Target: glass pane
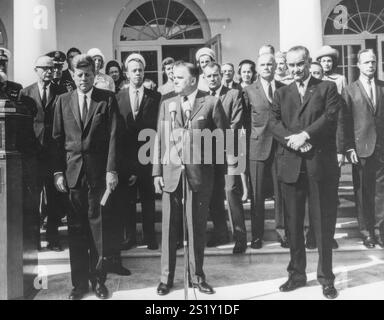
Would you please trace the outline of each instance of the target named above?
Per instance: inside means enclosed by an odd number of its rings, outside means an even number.
[[[136,10],[134,12],[130,14],[130,15],[126,21],[126,24],[132,26],[141,26],[145,25],[145,21],[143,19]]]
[[[382,58],[381,64],[382,66],[382,70],[384,74],[384,41],[381,42]]]
[[[0,30],[0,45],[3,45],[4,44],[4,40],[2,32]]]
[[[144,17],[147,22],[152,20],[155,19],[155,16],[153,11],[152,2],[150,1],[146,3],[137,8],[136,10],[140,12],[143,17]]]
[[[168,7],[170,0],[153,0],[153,2],[156,12],[157,17],[166,17]]]

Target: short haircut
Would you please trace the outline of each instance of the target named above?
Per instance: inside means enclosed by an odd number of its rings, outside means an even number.
[[[254,61],[247,59],[243,60],[239,63],[238,71],[238,75],[242,76],[241,75],[241,70],[243,65],[248,64],[251,66],[251,70],[253,74],[252,77],[251,81],[254,82],[256,79],[257,72],[256,71],[256,65]]]
[[[357,57],[358,55],[358,61],[360,62],[361,55],[365,53],[369,53],[368,52],[373,54],[377,60],[377,57],[374,51],[372,50],[374,49],[363,49],[359,51]]]
[[[312,61],[311,64],[311,65],[315,65],[318,66],[322,69],[323,69],[321,64],[320,63],[316,61]]]
[[[94,74],[95,72],[95,63],[92,57],[86,54],[81,54],[74,57],[73,64],[74,68],[78,69],[83,68],[91,67]]]
[[[258,66],[260,58],[264,56],[270,56],[268,57],[272,58],[273,62],[276,63],[275,56],[273,54],[269,53],[265,53],[261,55],[259,55],[259,57],[257,59],[256,65],[257,64]]]
[[[306,47],[302,46],[295,46],[291,48],[288,51],[288,53],[291,52],[303,51],[305,55],[305,59],[311,62],[310,54],[308,49]]]
[[[208,67],[212,69],[213,68],[217,67],[220,74],[221,72],[221,67],[218,63],[214,62],[211,62],[207,64],[206,67],[206,68]]]
[[[165,58],[162,62],[162,67],[163,71],[165,70],[165,66],[172,64],[176,63],[175,62],[175,61],[172,57],[169,57]]]
[[[128,60],[130,61],[126,61],[126,65],[125,65],[127,72],[129,68],[128,69],[129,63],[133,61],[141,64],[143,68],[144,71],[145,68],[143,62],[143,61],[138,58],[134,58],[132,59]]]
[[[180,60],[175,62],[174,67],[178,67],[182,66],[187,68],[192,77],[195,77],[197,80],[198,82],[199,76],[199,68],[193,64],[188,62],[182,61],[184,60]]]
[[[69,56],[71,53],[76,53],[81,54],[81,51],[77,48],[74,47],[70,48],[67,52],[66,56],[67,58],[67,62],[69,58]]]
[[[266,52],[262,52],[266,49],[270,51],[270,53],[274,55],[275,54],[275,50],[273,46],[269,44],[266,45],[262,45],[264,46],[260,47],[259,51],[259,55],[261,55]]]
[[[225,62],[227,63],[223,63],[221,66],[222,69],[224,67],[222,66],[229,65],[234,71],[235,69],[235,68],[233,64],[229,62]]]

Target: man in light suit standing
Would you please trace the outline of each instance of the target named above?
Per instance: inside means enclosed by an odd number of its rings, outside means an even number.
[[[102,211],[100,203],[105,190],[112,192],[118,184],[117,167],[117,162],[119,158],[117,144],[118,131],[117,120],[117,103],[114,93],[94,87],[95,63],[89,55],[79,55],[74,58],[74,79],[77,87],[75,91],[61,95],[57,100],[54,114],[53,129],[54,180],[56,188],[63,193],[68,193],[70,205],[68,218],[69,251],[73,289],[69,296],[69,300],[79,300],[89,291],[88,280],[99,299],[108,299],[108,291],[105,285],[106,278],[105,263],[106,258],[104,225],[108,217]]]
[[[175,63],[174,72],[175,91],[178,95],[162,102],[159,113],[157,136],[153,169],[154,183],[157,193],[163,193],[162,249],[161,264],[161,281],[157,289],[159,296],[168,294],[173,285],[176,260],[177,230],[181,220],[183,190],[186,196],[186,215],[188,230],[189,260],[189,273],[192,284],[205,294],[213,294],[214,290],[206,281],[203,269],[204,252],[206,236],[206,224],[213,183],[214,172],[212,161],[212,149],[205,151],[198,133],[205,129],[209,132],[213,132],[216,128],[221,133],[229,128],[227,120],[220,100],[197,89],[199,76],[198,69],[192,64],[181,61]],[[182,146],[169,140],[181,133],[188,138],[182,139]],[[186,181],[185,191],[183,189],[182,168],[185,167]],[[168,162],[163,156],[169,154]],[[196,162],[195,156],[201,160]],[[190,154],[194,159],[188,159]]]
[[[353,181],[360,231],[363,237],[363,243],[368,248],[373,248],[377,244],[384,247],[384,152],[384,82],[376,79],[375,74],[377,67],[377,61],[376,56],[372,50],[361,50],[358,55],[358,67],[360,71],[359,79],[344,89],[343,94],[346,105],[342,118],[349,129],[348,156],[353,165]]]

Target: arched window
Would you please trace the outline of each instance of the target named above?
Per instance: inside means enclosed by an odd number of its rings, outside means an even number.
[[[137,41],[156,40],[160,38],[168,40],[203,39],[203,31],[199,20],[188,8],[181,3],[171,0],[151,0],[136,8],[128,17],[125,22],[120,35],[120,41]]]
[[[325,27],[325,35],[335,35],[342,34],[349,35],[365,33],[374,34],[379,34],[384,33],[384,0],[343,0],[333,10],[328,17]]]
[[[0,21],[0,47],[7,47],[7,38],[4,26],[1,20]]]

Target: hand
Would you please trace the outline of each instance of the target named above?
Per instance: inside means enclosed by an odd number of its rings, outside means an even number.
[[[164,187],[164,184],[163,177],[159,176],[155,177],[154,180],[155,192],[158,194],[162,194],[162,191]]]
[[[135,175],[131,175],[129,179],[128,180],[128,184],[129,186],[133,186],[136,182],[137,180],[137,176]]]
[[[114,191],[118,184],[118,175],[115,173],[111,172],[107,172],[106,177],[106,188],[110,190],[111,192]]]
[[[312,148],[313,147],[312,144],[311,144],[307,142],[299,149],[301,153],[305,153],[310,151]]]
[[[356,152],[353,148],[353,150],[349,151],[349,158],[352,164],[358,164],[359,162],[359,160]]]
[[[294,149],[292,150],[298,151],[305,143],[308,137],[307,136],[304,132],[301,133],[292,135],[284,138],[287,140],[288,140],[287,145],[288,147]]]
[[[54,175],[54,184],[57,190],[62,193],[66,193],[67,191],[67,186],[65,178],[63,174],[62,173],[58,173]]]
[[[342,167],[345,163],[345,156],[342,154],[337,154],[338,163],[339,167]]]

